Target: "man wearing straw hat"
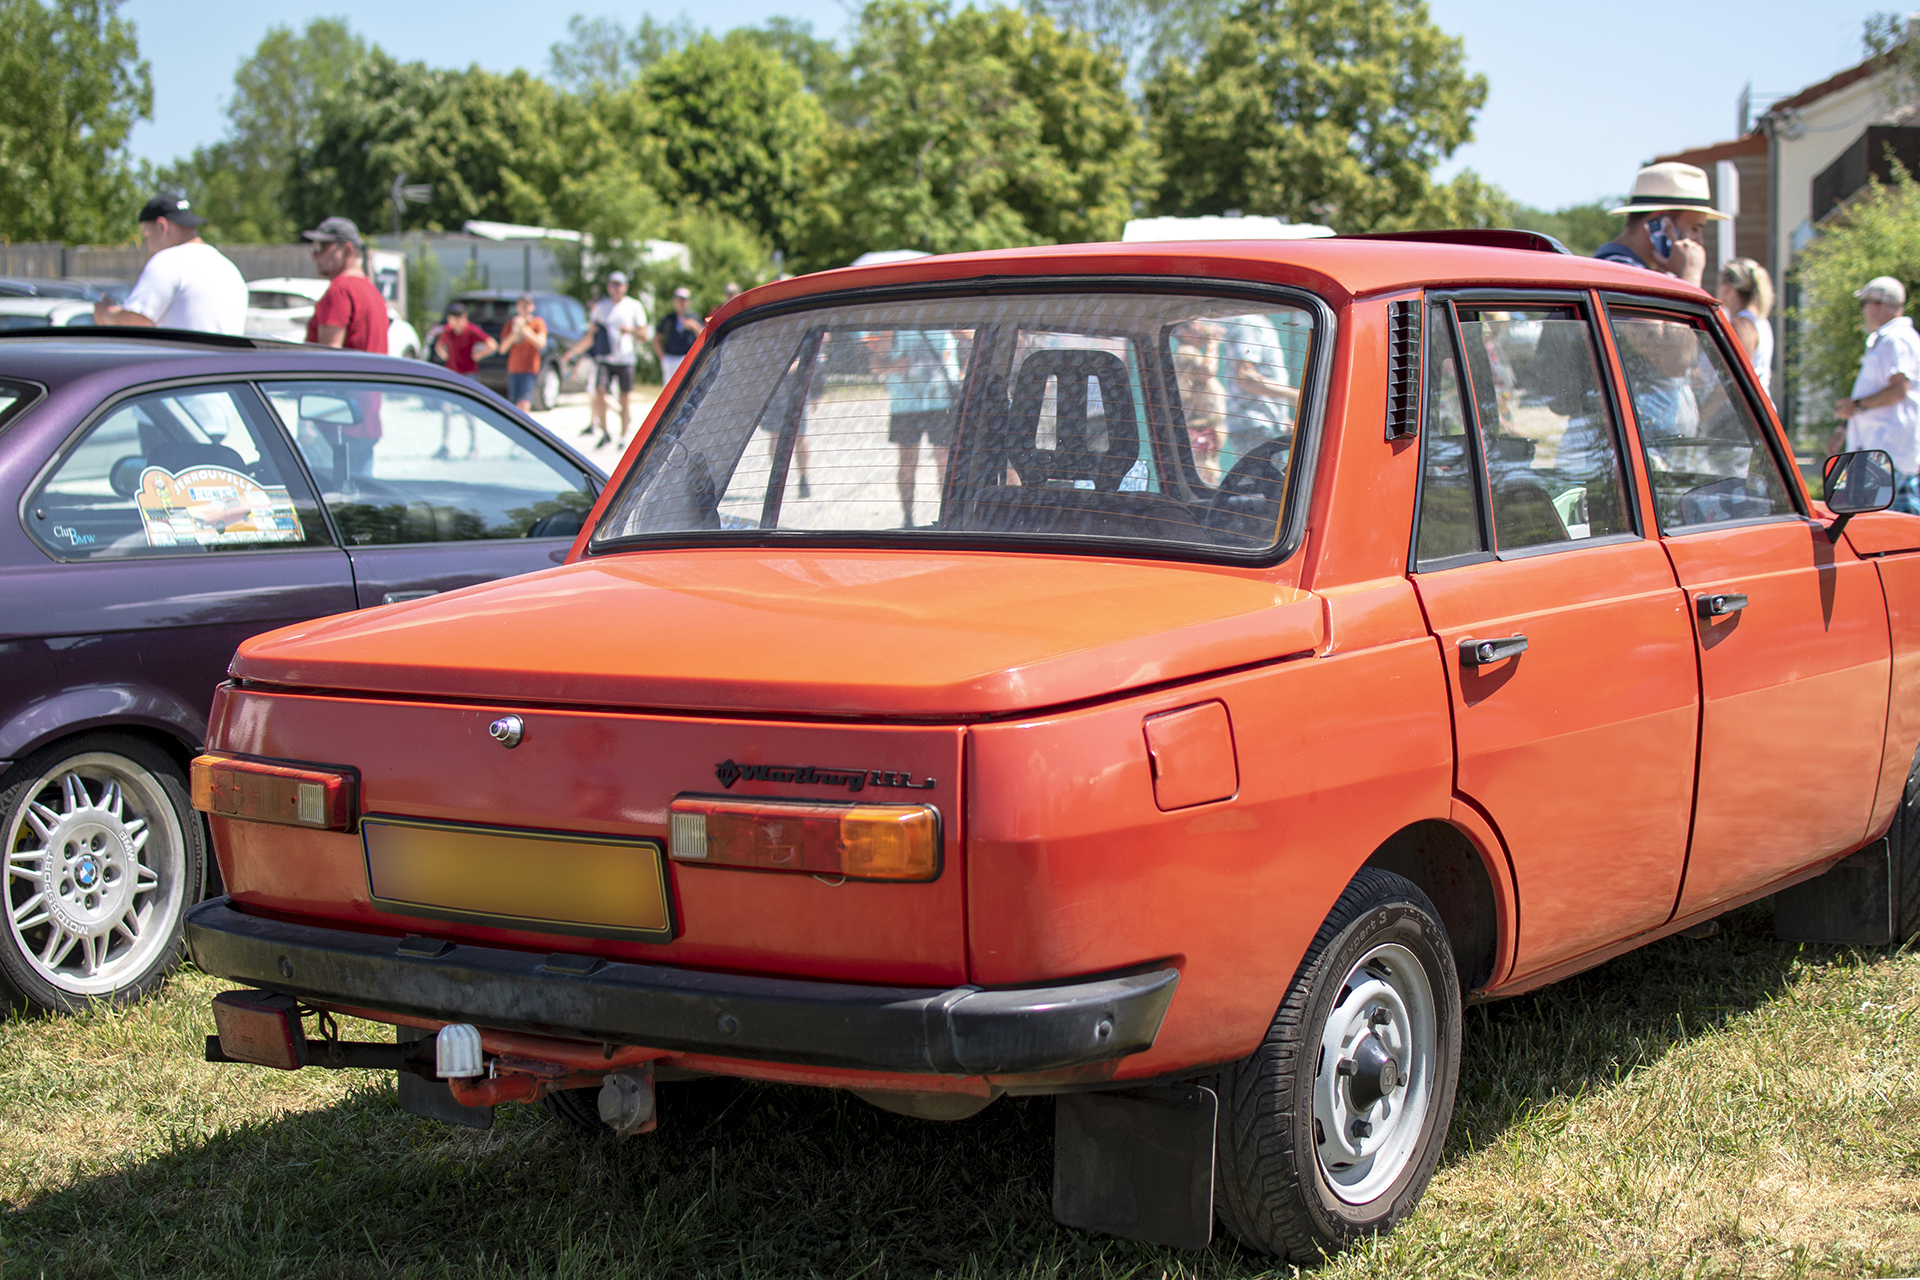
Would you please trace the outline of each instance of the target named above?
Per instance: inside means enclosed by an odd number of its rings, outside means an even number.
[[[1594,253],[1596,258],[1670,274],[1697,286],[1701,284],[1706,258],[1703,236],[1707,222],[1729,217],[1713,207],[1707,174],[1697,167],[1676,161],[1642,167],[1634,181],[1632,193],[1625,205],[1608,211],[1628,218],[1623,232]]]

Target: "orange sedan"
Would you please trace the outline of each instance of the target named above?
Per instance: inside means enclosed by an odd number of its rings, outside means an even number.
[[[1782,889],[1782,927],[1880,942],[1918,929],[1920,518],[1891,514],[1892,466],[1877,452],[1832,459],[1817,507],[1744,353],[1705,294],[1662,276],[1567,256],[1543,236],[1488,232],[1261,243],[1077,246],[956,256],[819,274],[752,290],[718,312],[600,499],[565,564],[546,572],[279,630],[242,645],[192,776],[228,893],[191,911],[187,938],[200,967],[246,985],[215,1000],[214,1060],[395,1070],[408,1110],[484,1127],[499,1103],[539,1101],[583,1127],[633,1135],[655,1126],[655,1083],[709,1073],[850,1089],[877,1106],[936,1121],[968,1117],[1004,1094],[1057,1094],[1055,1216],[1072,1225],[1198,1248],[1219,1221],[1247,1245],[1305,1263],[1410,1213],[1438,1161],[1457,1085],[1463,1003],[1522,992]],[[341,1043],[328,1011],[394,1024],[397,1044]]]

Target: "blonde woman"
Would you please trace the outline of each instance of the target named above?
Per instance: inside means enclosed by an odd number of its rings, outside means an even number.
[[[1767,271],[1753,259],[1735,258],[1729,260],[1721,269],[1718,281],[1718,298],[1731,318],[1733,330],[1751,358],[1762,390],[1771,397],[1770,381],[1773,346],[1773,332],[1767,318],[1772,306],[1773,291]]]

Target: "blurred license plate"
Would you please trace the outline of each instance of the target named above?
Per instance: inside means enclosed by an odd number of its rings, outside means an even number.
[[[391,912],[538,931],[668,941],[673,933],[661,847],[658,842],[437,824],[390,818],[366,818],[361,823],[373,904]]]

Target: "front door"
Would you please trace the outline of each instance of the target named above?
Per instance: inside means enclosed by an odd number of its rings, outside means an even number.
[[[550,567],[566,554],[594,497],[593,481],[561,452],[480,400],[434,384],[359,382],[331,379],[263,382],[262,390],[297,442],[351,558],[359,605],[370,608]]]
[[[1884,600],[1876,571],[1809,519],[1775,442],[1711,327],[1700,315],[1613,307],[1608,318],[1631,397],[1665,549],[1690,603],[1703,695],[1696,816],[1679,914],[1692,913],[1784,876],[1822,855],[1848,850],[1864,838],[1880,771],[1890,679],[1890,645]]]
[[[1429,308],[1422,489],[1414,555],[1415,583],[1447,667],[1455,723],[1456,792],[1490,818],[1509,849],[1520,903],[1516,976],[1537,972],[1667,920],[1681,882],[1691,798],[1698,707],[1695,664],[1687,606],[1658,543],[1643,538],[1622,460],[1617,420],[1600,376],[1595,334],[1584,298],[1458,301]]]

